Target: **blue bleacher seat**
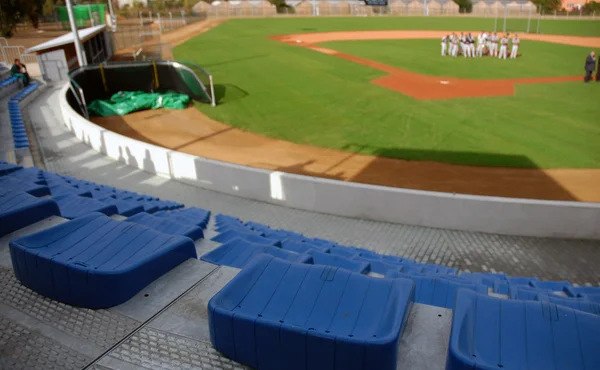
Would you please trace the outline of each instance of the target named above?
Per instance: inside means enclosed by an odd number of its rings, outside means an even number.
[[[148,227],[154,230],[165,234],[186,236],[190,238],[194,241],[203,237],[203,229],[197,226],[177,223],[166,218],[157,217],[144,212],[142,212],[128,218],[124,221],[130,222],[134,222]]]
[[[243,239],[234,239],[207,253],[201,256],[201,260],[218,265],[223,265],[238,268],[242,268],[255,257],[259,254],[265,253],[290,261],[301,263],[305,263],[313,261],[309,255],[301,255],[293,252],[287,251],[273,245],[258,244],[247,241]]]
[[[273,245],[281,241],[278,240],[266,238],[260,235],[253,231],[246,229],[239,229],[235,230],[230,230],[221,233],[210,240],[222,243],[226,243],[230,241],[235,239],[240,238],[256,243],[266,244],[269,245]]]
[[[303,242],[292,240],[286,239],[281,241],[281,245],[283,249],[289,250],[293,251],[297,253],[306,253],[311,250],[316,250],[325,253],[329,253],[329,248],[326,246],[314,244],[307,242]],[[279,233],[275,235],[280,235]]]
[[[391,278],[398,278],[411,279],[415,284],[415,302],[445,308],[454,308],[457,291],[460,289],[468,289],[483,294],[487,294],[487,288],[484,284],[475,283],[459,277],[441,275],[437,276],[409,275],[400,273],[396,271],[391,271],[385,276]]]
[[[14,76],[12,76],[0,81],[0,88],[4,88],[9,86],[18,82],[18,78]]]
[[[87,191],[76,188],[69,185],[52,185],[48,187],[50,192],[51,196],[56,197],[66,195],[75,195],[85,197],[91,197],[91,192]]]
[[[331,369],[349,370],[362,369],[395,370],[399,340],[411,306],[414,285],[410,280],[373,278],[334,267],[291,263],[269,256],[258,256],[224,288],[213,297],[208,303],[210,336],[213,346],[226,356],[245,365],[260,369],[312,370]]]
[[[17,179],[9,175],[7,175],[0,177],[0,188],[5,189],[19,191],[23,191],[28,193],[34,196],[41,197],[50,194],[48,187],[44,185],[40,185],[33,182]]]
[[[126,301],[147,285],[185,260],[196,257],[194,244],[189,238],[162,234],[141,225],[113,220],[100,213],[94,213],[10,242],[10,252],[16,277],[26,286],[44,296],[68,304],[90,308],[105,308],[114,306]]]
[[[22,168],[23,167],[13,164],[2,161],[0,161],[0,176],[3,176],[9,174]]]
[[[117,209],[119,215],[127,217],[132,216],[144,211],[144,207],[138,203],[124,200],[120,200],[110,197],[104,197],[106,198],[99,199],[99,201],[108,205],[114,205]]]
[[[600,369],[600,353],[599,349],[600,327],[600,316],[547,302],[505,300],[478,294],[468,290],[459,290],[454,311],[446,369],[487,369]]]
[[[329,252],[329,253],[333,255],[344,257],[349,259],[353,259],[359,256],[358,252],[350,248],[345,247],[343,246],[335,245],[332,243],[328,244],[324,244],[322,243],[321,245],[330,247]]]
[[[39,221],[47,217],[60,215],[59,209],[55,201],[48,199],[43,199],[37,198],[27,193],[18,191],[0,189],[0,236],[2,236]]]
[[[324,253],[314,250],[310,250],[307,254],[311,256],[315,265],[325,265],[338,267],[349,271],[356,272],[361,274],[365,274],[369,273],[370,269],[370,265],[368,262],[364,262],[350,259],[344,257],[333,255],[328,253]]]
[[[64,195],[53,198],[59,206],[61,216],[65,218],[72,219],[86,215],[93,212],[99,212],[109,216],[119,213],[116,206],[100,202],[100,201],[90,198],[73,195]]]
[[[182,214],[177,212],[165,211],[157,211],[154,215],[158,217],[165,218],[177,222],[184,224],[199,226],[204,228],[206,224],[203,219],[194,218],[189,215]]]

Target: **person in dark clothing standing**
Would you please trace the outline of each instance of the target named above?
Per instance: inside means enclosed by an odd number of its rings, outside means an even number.
[[[599,82],[600,82],[600,63],[599,61],[597,70],[596,75],[596,81]]]
[[[23,80],[23,82],[24,86],[28,86],[30,79],[25,65],[21,63],[19,59],[15,59],[15,61],[10,71],[11,75]]]
[[[586,57],[585,68],[586,74],[584,80],[585,83],[589,82],[592,78],[592,74],[594,70],[596,67],[596,63],[595,52],[593,51]]]

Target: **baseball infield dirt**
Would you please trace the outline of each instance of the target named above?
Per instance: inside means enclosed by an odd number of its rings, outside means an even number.
[[[236,164],[285,172],[361,183],[413,189],[480,195],[540,199],[600,202],[600,169],[527,169],[467,166],[424,161],[411,161],[357,154],[336,150],[300,145],[247,132],[212,120],[191,106],[181,111],[158,110],[137,112],[123,117],[97,117],[92,120],[107,129],[142,141],[174,150]],[[387,31],[383,32],[340,32],[279,36],[279,41],[303,40],[302,46],[314,47],[319,42],[342,39],[419,38],[442,37],[443,31]],[[600,46],[600,38],[588,38],[536,35],[536,40],[569,43],[587,46]],[[377,68],[381,67],[390,72],[390,76],[374,81],[383,85],[407,72],[377,63]],[[178,43],[178,31],[186,39],[207,28],[195,24],[194,31],[183,29],[168,34],[174,43]],[[504,95],[512,90],[513,82],[510,86],[502,85]],[[524,39],[535,39],[530,35],[523,35]],[[426,82],[429,76],[420,76]],[[436,77],[438,87],[440,78]]]

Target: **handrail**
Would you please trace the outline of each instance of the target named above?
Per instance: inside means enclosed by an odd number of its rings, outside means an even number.
[[[154,62],[158,65],[166,65],[184,69],[192,74],[209,98],[212,106],[216,106],[216,100],[214,96],[214,89],[212,75],[201,67],[191,62],[179,61],[156,60],[154,61],[136,61],[130,62],[120,62],[104,63],[102,68],[108,69],[124,67],[139,66],[146,66],[151,64]],[[84,70],[93,70],[101,68],[96,64],[83,67],[80,66],[69,71],[68,75],[72,79]],[[210,85],[210,94],[204,83],[199,78],[195,72],[186,64],[188,64],[198,69],[204,73],[209,77]]]
[[[87,107],[83,90],[79,84],[74,80],[70,78],[71,85],[71,89],[81,108],[86,118],[89,119],[89,113]],[[80,95],[81,99],[80,101],[78,94],[74,91],[73,87],[75,87],[78,91]]]
[[[143,49],[141,46],[137,51],[133,53],[134,62],[135,61],[137,61],[137,58],[141,53]]]

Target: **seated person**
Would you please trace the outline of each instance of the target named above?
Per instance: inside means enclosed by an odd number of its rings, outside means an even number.
[[[15,61],[10,71],[11,75],[23,80],[23,82],[24,86],[28,86],[30,79],[25,65],[21,63],[19,59],[15,59]]]

